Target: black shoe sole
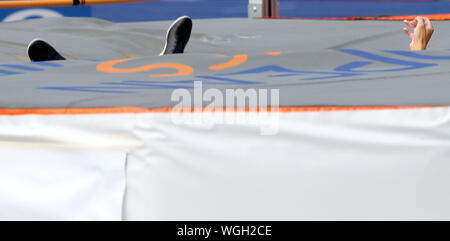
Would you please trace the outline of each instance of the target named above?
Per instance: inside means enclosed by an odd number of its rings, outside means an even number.
[[[164,48],[160,55],[175,54],[179,54],[184,53],[184,50],[190,38],[191,33],[192,29],[192,20],[187,16],[183,16],[174,21],[168,29],[166,35],[166,39]]]
[[[27,49],[28,55],[29,57],[32,62],[49,61],[65,60],[65,58],[60,55],[51,45],[44,41],[40,39],[33,39],[28,46],[28,51]]]

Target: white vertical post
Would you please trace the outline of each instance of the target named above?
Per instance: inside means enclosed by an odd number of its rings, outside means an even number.
[[[248,14],[249,18],[262,18],[279,17],[279,5],[278,0],[249,0],[248,10]]]

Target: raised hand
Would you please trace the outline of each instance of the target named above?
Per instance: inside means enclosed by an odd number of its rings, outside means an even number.
[[[410,50],[416,51],[419,50],[425,50],[427,46],[429,41],[431,38],[434,31],[434,29],[432,25],[430,20],[428,18],[420,16],[418,16],[412,21],[404,20],[405,25],[406,25],[412,29],[413,29],[414,33],[413,33],[407,28],[403,28],[404,32],[408,35],[411,40],[410,46]]]

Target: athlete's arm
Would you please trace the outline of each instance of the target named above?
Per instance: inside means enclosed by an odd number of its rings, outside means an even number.
[[[425,17],[418,16],[412,21],[404,20],[404,23],[414,31],[414,33],[413,33],[407,28],[403,28],[404,32],[408,35],[411,40],[410,46],[410,50],[415,51],[421,50],[425,50],[432,35],[434,31],[434,29],[429,19]]]

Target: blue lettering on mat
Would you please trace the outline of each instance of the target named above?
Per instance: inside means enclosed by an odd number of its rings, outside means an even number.
[[[335,79],[365,75],[377,72],[391,72],[408,71],[432,67],[439,65],[436,63],[427,63],[388,57],[364,51],[352,49],[341,49],[336,51],[338,51],[361,58],[364,60],[345,63],[329,71],[307,71],[292,69],[276,65],[270,65],[262,66],[225,74],[213,75],[200,75],[194,77],[211,84],[245,85],[263,84],[267,82],[245,80],[239,79],[245,76],[250,77],[257,74],[259,78],[263,73],[268,74],[264,77],[271,79],[280,78],[298,78],[298,80],[309,81]],[[125,94],[136,93],[141,90],[148,89],[172,89],[183,88],[188,89],[193,88],[194,79],[167,81],[159,80],[133,80],[100,82],[97,86],[44,86],[37,89],[49,90],[87,92],[106,93],[116,93]],[[436,56],[407,51],[383,51],[383,52],[418,60],[450,60],[450,56]],[[0,77],[10,75],[22,74],[28,71],[44,71],[45,69],[25,65],[3,64],[0,67],[21,70],[22,72],[0,69]],[[41,62],[40,66],[57,67],[61,67],[64,65],[57,63]],[[388,66],[375,69],[366,67],[377,63],[381,63]]]
[[[436,56],[420,54],[416,52],[406,51],[393,50],[389,51],[383,51],[385,52],[401,56],[418,59],[427,60],[450,60],[450,56]]]

